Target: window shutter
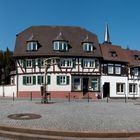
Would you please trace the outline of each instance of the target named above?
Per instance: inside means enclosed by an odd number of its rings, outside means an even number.
[[[98,60],[96,58],[95,60],[95,68],[98,68],[99,64]]]
[[[23,67],[26,68],[26,60],[24,58],[23,63]]]
[[[61,77],[57,76],[57,85],[60,85],[60,78]]]
[[[38,76],[38,84],[41,85],[41,76]]]
[[[26,76],[23,76],[23,85],[26,85]]]
[[[83,57],[81,60],[81,66],[83,69]]]
[[[103,73],[106,74],[107,74],[108,69],[107,66],[108,65],[103,65]]]
[[[33,85],[36,85],[36,76],[33,76]]]
[[[35,62],[36,62],[34,58],[32,61],[32,65],[34,69],[36,65]]]
[[[65,77],[67,78],[66,81],[67,79],[66,83],[67,81],[67,85],[69,85],[69,76]]]
[[[73,60],[73,68],[76,68],[76,60],[77,59]]]
[[[49,76],[51,75],[47,76],[47,83],[48,85],[51,84],[51,76]]]
[[[38,59],[38,67],[41,67],[41,61],[42,60]]]

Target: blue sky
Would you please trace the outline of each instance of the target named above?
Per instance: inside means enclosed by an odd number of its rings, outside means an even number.
[[[16,34],[17,34],[26,28],[33,25],[57,25],[80,26],[85,28],[96,34],[97,34],[100,43],[104,42],[103,41],[104,37],[105,24],[108,23],[109,27],[111,43],[115,44],[120,45],[125,48],[128,47],[131,49],[140,50],[140,0],[0,0],[0,49],[5,50],[7,46],[14,51]]]

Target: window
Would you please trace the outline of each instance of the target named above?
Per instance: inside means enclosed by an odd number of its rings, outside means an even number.
[[[62,67],[66,67],[66,63],[65,60],[61,60],[60,63],[61,68]]]
[[[38,58],[38,67],[43,67],[44,65],[44,59]]]
[[[78,91],[82,90],[81,89],[81,78],[74,78],[73,81],[73,90]]]
[[[139,68],[134,68],[134,75],[136,75],[137,76],[139,72],[138,69]]]
[[[27,77],[26,78],[26,85],[28,85],[32,84],[32,78],[33,77],[29,76]]]
[[[115,64],[115,74],[121,74],[121,65],[117,64]]]
[[[111,52],[111,57],[117,57],[117,53],[114,51]]]
[[[32,60],[30,59],[26,59],[26,68],[31,68],[32,66]]]
[[[117,92],[118,93],[124,93],[125,91],[125,84],[123,83],[118,83],[116,84],[117,90],[116,88]]]
[[[65,68],[72,67],[72,59],[63,59],[61,60],[60,61],[60,66],[63,67],[67,67]]]
[[[36,83],[36,76],[23,76],[23,85],[35,85]]]
[[[27,51],[36,51],[38,48],[37,42],[28,42],[27,45]]]
[[[63,51],[67,51],[68,50],[68,46],[67,42],[59,41],[56,42],[56,40],[53,44],[53,48],[54,50]]]
[[[95,68],[95,60],[91,59],[85,59],[83,62],[84,69],[85,68]]]
[[[113,64],[108,64],[108,74],[113,74],[114,72],[114,68]]]
[[[57,85],[69,85],[69,76],[57,76]]]
[[[93,44],[91,43],[83,43],[83,50],[87,52],[92,52],[93,50]]]
[[[137,91],[137,84],[131,83],[129,85],[129,92],[132,93],[136,93]]]
[[[134,55],[134,59],[137,60],[139,60],[139,55]]]
[[[91,80],[91,89],[94,91],[98,91],[99,89],[99,79],[97,78],[95,78]]]
[[[84,60],[84,66],[85,68],[88,67],[89,62],[86,60]]]
[[[43,85],[44,83],[44,76],[38,76],[38,85]]]

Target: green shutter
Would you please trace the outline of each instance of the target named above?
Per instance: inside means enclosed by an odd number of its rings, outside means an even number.
[[[24,58],[23,63],[23,67],[26,68],[26,60]]]
[[[41,59],[38,58],[38,67],[41,67]]]
[[[81,60],[81,66],[83,69],[83,57]]]
[[[33,85],[36,85],[36,76],[33,76]]]
[[[26,85],[26,76],[23,76],[23,85]]]
[[[76,60],[77,59],[73,60],[73,68],[76,68]]]
[[[32,59],[32,65],[34,69],[36,65],[35,62],[36,62],[35,59]]]
[[[41,76],[38,76],[38,85],[41,85]]]
[[[47,77],[47,83],[48,85],[51,84],[51,76],[49,74]]]
[[[67,78],[66,81],[67,79],[66,83],[67,81],[67,85],[69,85],[69,76],[65,77]]]
[[[96,58],[95,60],[95,68],[98,68],[99,64],[99,62]]]
[[[60,79],[58,75],[57,78],[57,85],[60,85]]]

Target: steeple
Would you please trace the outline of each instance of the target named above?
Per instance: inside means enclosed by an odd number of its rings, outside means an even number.
[[[109,34],[108,24],[107,23],[105,30],[104,39],[104,43],[108,43],[111,44]]]

